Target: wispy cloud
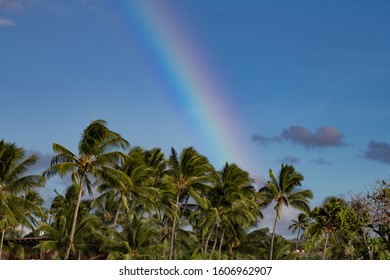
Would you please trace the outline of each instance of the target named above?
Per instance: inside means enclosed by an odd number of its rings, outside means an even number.
[[[257,143],[261,145],[265,145],[271,143],[281,142],[283,140],[280,136],[270,137],[269,137],[259,134],[256,133],[252,135],[252,141]]]
[[[0,12],[3,11],[8,13],[12,13],[25,12],[27,8],[31,7],[36,0],[0,0]],[[14,22],[14,21],[7,18],[0,18],[0,27],[3,26],[10,27],[18,25]]]
[[[363,155],[364,158],[372,160],[381,162],[386,164],[390,164],[390,144],[389,144],[385,142],[381,142],[374,140],[373,140],[368,143],[366,150],[364,150]]]
[[[292,126],[289,128],[282,131],[281,137],[286,140],[289,140],[296,144],[301,144],[307,148],[324,147],[335,147],[343,145],[342,139],[343,137],[339,131],[335,128],[328,126],[318,128],[315,132],[310,132],[307,128],[300,126]]]
[[[289,164],[296,164],[300,162],[300,159],[298,157],[292,156],[285,156],[284,158],[280,159],[279,158],[276,162],[278,163]]]
[[[32,166],[31,171],[32,172],[36,173],[40,173],[50,167],[50,164],[54,154],[44,154],[39,151],[31,150],[27,150],[26,152],[26,156],[36,155],[38,158],[37,162]]]
[[[27,9],[32,7],[35,3],[40,2],[45,2],[47,1],[45,0],[0,0],[0,10],[20,11],[24,11]],[[46,2],[48,3],[52,2],[54,1],[49,1],[51,2]]]
[[[330,126],[326,126],[318,128],[313,132],[306,128],[302,126],[295,125],[285,129],[283,129],[279,136],[268,137],[260,134],[256,134],[252,135],[252,141],[264,145],[270,143],[275,143],[280,142],[289,141],[295,144],[304,146],[306,148],[315,148],[336,147],[340,147],[345,145],[343,139],[343,135],[335,128]]]
[[[4,9],[11,10],[21,10],[23,9],[23,5],[22,1],[14,0],[0,0],[0,10]]]
[[[3,18],[0,18],[0,26],[5,26],[9,27],[17,25],[11,20]]]
[[[292,222],[290,221],[294,219],[296,220],[298,216],[301,211],[294,209],[295,208],[282,207],[281,216],[281,218],[278,222],[277,226],[276,233],[284,236],[287,238],[292,238],[296,237],[296,234],[292,234],[290,229],[289,231],[288,227]],[[272,203],[272,204],[261,210],[263,214],[264,218],[261,222],[261,226],[263,227],[267,227],[272,231],[273,226],[275,217],[274,203]]]
[[[259,174],[259,175],[254,176],[254,178],[253,178],[255,181],[256,185],[260,188],[266,185],[267,184],[267,180],[263,176]]]
[[[332,164],[332,162],[327,160],[323,158],[316,158],[318,159],[313,159],[312,158],[311,163],[321,165],[328,165]]]

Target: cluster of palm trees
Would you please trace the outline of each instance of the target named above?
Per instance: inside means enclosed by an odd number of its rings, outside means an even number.
[[[54,253],[53,257],[59,259],[291,259],[302,258],[298,252],[304,248],[308,253],[303,258],[317,258],[322,251],[322,257],[335,258],[329,244],[341,244],[335,235],[348,224],[350,235],[357,236],[363,224],[352,226],[352,218],[343,203],[338,209],[334,200],[331,206],[346,216],[337,226],[329,229],[323,222],[325,216],[324,207],[310,210],[309,201],[313,196],[311,190],[301,190],[302,175],[290,165],[282,165],[277,176],[270,169],[268,184],[256,191],[254,182],[249,173],[233,163],[226,163],[221,170],[216,170],[205,157],[191,147],[185,148],[179,153],[172,147],[168,157],[158,148],[147,150],[140,147],[133,147],[119,134],[109,129],[105,121],[97,120],[90,123],[82,133],[77,152],[73,152],[59,144],[53,144],[54,156],[49,167],[40,175],[29,175],[28,170],[37,160],[36,156],[26,157],[23,149],[4,141],[0,141],[0,227],[1,233],[0,260],[4,250],[23,259],[23,250],[12,242],[12,237],[22,236],[28,227],[34,235],[46,237],[30,250]],[[44,202],[36,188],[45,187],[45,179],[53,176],[70,177],[72,182],[64,194],[58,193],[48,207],[44,207]],[[281,219],[281,207],[292,207],[301,211],[297,220],[293,220],[290,228],[294,233],[298,231],[296,243],[287,240],[276,233],[277,222]],[[269,205],[275,208],[275,217],[273,229],[259,227],[263,218],[263,209]],[[372,242],[375,238],[365,233],[365,238]],[[334,238],[329,241],[330,231]],[[344,257],[339,253],[337,257]]]

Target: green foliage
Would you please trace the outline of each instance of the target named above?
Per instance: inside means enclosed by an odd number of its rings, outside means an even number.
[[[277,222],[281,217],[281,210],[283,205],[297,209],[307,213],[310,211],[309,203],[309,199],[313,198],[313,193],[309,190],[297,190],[297,188],[301,186],[301,182],[304,178],[302,174],[298,173],[293,166],[283,164],[277,178],[271,169],[269,172],[270,178],[266,185],[259,190],[258,195],[262,207],[266,206],[272,203],[275,203],[274,209],[276,214],[271,240],[269,255],[269,259],[273,260],[274,240]]]
[[[0,229],[1,233],[0,250],[0,259],[2,258],[3,244],[7,233],[14,233],[18,226],[22,227],[27,226],[32,229],[35,222],[34,217],[43,217],[43,213],[38,205],[39,195],[33,192],[35,188],[44,186],[44,178],[39,175],[31,175],[27,174],[28,169],[35,164],[38,158],[34,154],[26,158],[24,149],[18,147],[14,144],[6,143],[3,139],[0,142]],[[36,201],[32,199],[33,193]]]
[[[326,199],[322,207],[316,207],[311,211],[310,216],[326,231],[332,231],[336,230],[341,227],[343,221],[341,216],[342,212],[346,209],[346,204],[344,200],[335,197],[331,197]]]
[[[73,152],[57,143],[53,144],[54,157],[44,175],[30,175],[29,170],[38,159],[34,155],[27,157],[23,149],[0,140],[0,223],[1,237],[0,258],[3,251],[9,256],[20,259],[36,254],[43,253],[50,258],[65,259],[219,259],[223,260],[244,259],[390,259],[390,220],[389,215],[390,199],[389,182],[380,180],[377,187],[371,192],[353,197],[349,202],[332,196],[311,211],[309,201],[313,196],[312,192],[301,188],[304,177],[290,165],[282,165],[278,175],[270,169],[267,185],[256,191],[250,174],[234,163],[227,163],[219,170],[215,170],[206,157],[191,147],[185,148],[178,154],[173,147],[167,159],[160,148],[145,150],[140,147],[129,148],[128,142],[117,133],[108,129],[106,121],[98,120],[90,123],[81,134],[77,152]],[[57,192],[48,209],[43,210],[45,203],[34,188],[44,186],[44,177],[70,176],[72,183],[64,192]],[[288,227],[296,236],[296,240],[290,241],[276,233],[276,226],[281,217],[283,207],[291,207],[301,211]],[[22,246],[10,241],[12,237],[21,237],[24,227],[30,228],[35,236],[43,238],[33,249],[25,252]],[[269,205],[273,205],[275,212],[273,229],[261,228],[262,210]],[[94,189],[98,191],[91,200],[84,196],[85,191],[92,195]]]

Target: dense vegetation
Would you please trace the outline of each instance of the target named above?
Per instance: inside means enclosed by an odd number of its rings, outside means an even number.
[[[0,144],[0,229],[1,233],[0,256],[22,259],[26,257],[24,247],[15,241],[15,237],[21,237],[31,230],[29,236],[45,237],[29,251],[52,252],[51,256],[58,259],[390,259],[390,190],[388,181],[380,181],[376,187],[366,193],[352,195],[348,201],[337,197],[328,197],[322,205],[311,209],[312,191],[300,188],[304,177],[290,165],[282,165],[277,174],[270,170],[270,179],[266,185],[257,190],[249,174],[234,163],[228,163],[220,170],[215,170],[206,157],[189,147],[178,152],[173,147],[167,156],[158,148],[147,150],[140,147],[133,147],[117,133],[110,130],[104,120],[92,121],[81,135],[77,151],[71,151],[57,143],[53,144],[54,156],[49,167],[40,175],[30,175],[30,168],[38,161],[35,155],[27,157],[24,149],[2,140]],[[37,188],[44,188],[46,179],[57,176],[71,178],[71,183],[64,194],[58,193],[52,201],[45,203]],[[296,235],[296,240],[288,240],[276,233],[277,223],[281,218],[281,207],[293,207],[301,212],[288,228]],[[262,228],[263,210],[270,205],[275,211],[273,230]]]

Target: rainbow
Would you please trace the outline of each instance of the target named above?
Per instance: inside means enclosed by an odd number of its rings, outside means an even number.
[[[145,55],[153,61],[153,65],[169,87],[170,96],[169,97],[180,115],[199,136],[203,146],[207,147],[207,151],[204,153],[217,168],[221,167],[226,162],[234,162],[245,168],[249,164],[253,163],[247,148],[250,144],[248,134],[242,130],[243,124],[235,114],[232,104],[229,104],[228,96],[210,62],[212,61],[202,49],[198,37],[187,21],[180,17],[182,13],[178,8],[167,1],[137,1],[114,1],[120,10],[125,13],[126,21],[136,32],[137,41],[143,46],[138,49],[145,51]]]

